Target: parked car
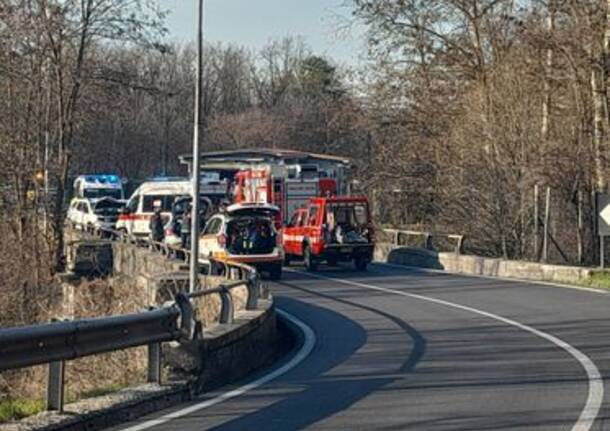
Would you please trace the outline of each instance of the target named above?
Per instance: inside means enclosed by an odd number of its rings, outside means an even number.
[[[282,273],[283,251],[274,225],[274,221],[279,211],[278,207],[266,204],[251,204],[243,203],[230,205],[222,212],[212,216],[208,221],[200,236],[199,244],[200,256],[204,258],[213,257],[220,260],[227,260],[244,263],[256,267],[259,271],[268,273],[271,279],[280,279]]]
[[[92,200],[83,198],[75,198],[72,200],[68,210],[67,217],[68,222],[73,226],[88,232],[97,232],[104,229],[115,229],[119,214],[125,204],[124,202],[110,197]]]
[[[150,233],[149,223],[155,206],[160,206],[163,218],[169,220],[174,202],[179,198],[190,195],[191,191],[191,183],[187,180],[159,180],[145,182],[137,188],[129,199],[125,207],[119,217],[117,224],[117,229],[135,237],[148,237]]]
[[[291,259],[302,258],[307,269],[311,271],[316,270],[319,264],[324,261],[334,266],[340,261],[353,261],[355,266],[359,270],[365,270],[372,260],[375,240],[367,197],[330,197],[328,198],[311,198],[306,207],[297,210],[293,215],[290,221],[282,230],[282,241],[285,253],[285,263],[289,264]]]

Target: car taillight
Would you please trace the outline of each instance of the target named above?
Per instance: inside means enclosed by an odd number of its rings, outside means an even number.
[[[227,243],[227,236],[223,234],[219,234],[217,237],[217,241],[220,247],[225,247]]]

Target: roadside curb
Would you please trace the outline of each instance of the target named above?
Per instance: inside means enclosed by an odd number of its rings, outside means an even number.
[[[374,264],[387,266],[399,269],[410,269],[433,274],[447,274],[459,276],[467,278],[479,278],[483,279],[496,280],[519,283],[533,284],[542,287],[550,287],[563,288],[575,290],[579,290],[599,294],[610,294],[610,290],[602,288],[590,287],[573,284],[562,283],[539,280],[535,280],[509,277],[503,277],[468,273],[444,270],[411,265],[406,265],[377,261],[373,261]]]

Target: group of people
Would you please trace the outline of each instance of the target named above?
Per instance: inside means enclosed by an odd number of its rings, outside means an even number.
[[[163,218],[161,205],[155,205],[153,209],[153,214],[150,219],[149,226],[151,233],[151,239],[156,242],[163,242],[165,235],[165,228],[166,220]],[[191,231],[192,225],[192,206],[189,202],[185,207],[181,220],[179,222],[178,232],[181,239],[181,244],[183,248],[189,248],[190,246]]]

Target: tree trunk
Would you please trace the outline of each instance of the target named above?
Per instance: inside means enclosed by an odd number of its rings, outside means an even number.
[[[593,138],[594,142],[595,172],[595,180],[597,191],[604,191],[606,187],[605,170],[605,141],[604,118],[604,99],[603,90],[601,87],[601,80],[599,76],[599,72],[595,66],[591,70],[590,82],[593,101],[593,117],[594,134]]]
[[[552,99],[551,76],[554,63],[554,52],[550,44],[546,51],[544,88],[543,93],[542,113],[541,136],[543,142],[548,140],[550,125],[550,114]],[[547,25],[548,39],[551,40],[554,32],[555,24],[555,10],[554,1],[550,0],[548,8]]]

